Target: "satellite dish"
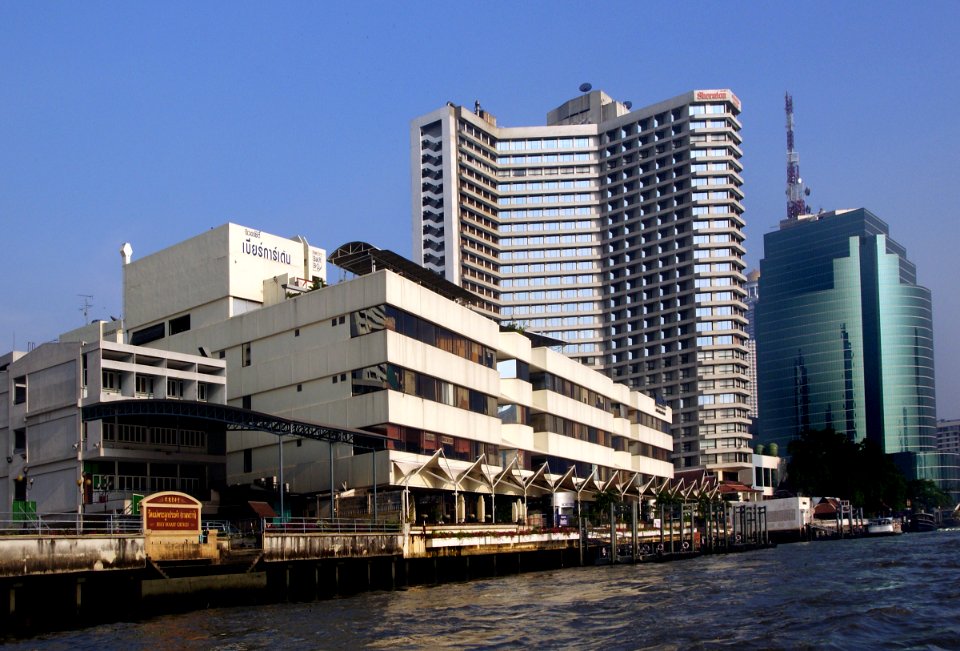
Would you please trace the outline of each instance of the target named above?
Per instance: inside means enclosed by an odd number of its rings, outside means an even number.
[[[580,92],[586,93],[592,90],[592,85],[589,83],[582,83],[579,87]]]
[[[626,101],[625,100],[624,105],[628,111],[631,110],[633,105],[632,101]]]

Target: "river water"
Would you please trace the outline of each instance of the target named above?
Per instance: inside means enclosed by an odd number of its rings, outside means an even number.
[[[11,644],[9,648],[52,649],[357,649],[512,649],[537,647],[549,649],[811,649],[928,648],[960,649],[960,531],[941,531],[895,537],[791,544],[749,553],[705,557],[671,563],[577,568],[382,592],[317,602],[208,610],[41,636]]]

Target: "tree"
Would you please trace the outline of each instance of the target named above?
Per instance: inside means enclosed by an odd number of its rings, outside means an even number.
[[[857,465],[857,446],[843,434],[830,429],[803,431],[798,438],[790,442],[788,449],[790,456],[787,468],[787,483],[791,490],[809,495],[851,497],[853,490],[851,472]]]
[[[867,439],[858,445],[843,434],[830,429],[805,431],[787,447],[791,457],[788,463],[786,483],[791,490],[809,495],[837,497],[850,500],[853,504],[864,507],[868,513],[880,513],[904,508],[907,495],[907,482],[889,455],[884,454],[880,446]]]
[[[910,500],[913,510],[931,510],[935,508],[952,506],[951,498],[932,481],[927,479],[916,479],[907,483],[906,488],[906,496]]]
[[[885,454],[877,443],[865,439],[859,446],[858,464],[853,473],[854,481],[854,491],[851,498],[854,503],[861,506],[869,513],[881,514],[905,508],[907,493],[907,481],[890,456]]]
[[[609,517],[609,513],[611,504],[615,504],[619,505],[620,501],[620,494],[609,488],[605,490],[597,492],[594,498],[594,508],[595,516],[602,521]]]

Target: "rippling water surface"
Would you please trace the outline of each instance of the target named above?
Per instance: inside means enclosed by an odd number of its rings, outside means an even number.
[[[960,531],[942,531],[889,538],[793,544],[756,552],[701,558],[674,563],[568,569],[389,592],[370,593],[327,601],[230,609],[216,609],[43,636],[18,642],[12,648],[65,649],[161,648],[238,650],[274,648],[293,649],[514,649],[526,647],[585,649],[793,648],[814,649],[908,648],[960,650]]]

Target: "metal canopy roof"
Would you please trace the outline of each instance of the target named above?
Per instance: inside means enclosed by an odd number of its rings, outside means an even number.
[[[356,439],[368,439],[364,443],[372,444],[381,443],[378,447],[382,448],[383,435],[360,430],[330,426],[281,418],[263,413],[226,405],[175,399],[130,399],[86,405],[82,409],[82,420],[87,421],[132,416],[182,417],[221,422],[227,431],[260,431],[280,436],[289,435],[323,441],[354,444]]]
[[[356,241],[344,244],[328,255],[329,262],[358,276],[367,275],[381,269],[386,269],[424,286],[447,298],[461,303],[472,304],[479,303],[480,298],[439,275],[389,250],[383,250],[364,242]]]

